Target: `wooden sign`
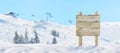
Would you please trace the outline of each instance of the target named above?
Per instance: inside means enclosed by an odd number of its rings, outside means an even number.
[[[100,33],[100,19],[98,15],[82,15],[84,16],[77,15],[76,20],[76,24],[77,36],[81,36],[79,35],[84,36],[88,36],[86,35],[91,36],[98,36]],[[88,34],[87,35],[87,33],[88,33]]]
[[[76,17],[76,35],[79,36],[79,45],[82,45],[82,36],[95,36],[96,38],[96,47],[98,44],[98,37],[100,34],[100,16],[99,16],[97,11],[95,14],[96,15],[82,15],[81,11]]]

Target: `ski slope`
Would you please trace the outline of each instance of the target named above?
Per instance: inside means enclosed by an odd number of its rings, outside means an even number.
[[[77,45],[78,43],[77,44],[78,40],[78,37],[76,35],[76,30],[75,26],[70,26],[54,23],[56,22],[52,22],[38,21],[36,22],[24,20],[19,18],[15,18],[11,16],[7,15],[4,15],[0,14],[0,53],[120,53],[120,38],[119,40],[120,35],[119,31],[120,27],[120,22],[107,22],[101,23],[101,32],[100,32],[101,34],[99,38],[99,44],[98,46],[94,46],[94,36],[92,37],[83,37],[83,46],[81,47]],[[18,31],[18,34],[23,35],[24,35],[26,29],[27,29],[29,37],[29,38],[34,37],[33,31],[35,28],[37,32],[38,32],[40,40],[40,43],[38,44],[13,44],[13,39],[15,35],[14,36],[15,31]],[[50,34],[52,30],[55,30],[60,33],[59,34],[60,37],[58,37],[56,38],[58,43],[56,44],[48,44],[48,42],[51,43],[54,36]]]

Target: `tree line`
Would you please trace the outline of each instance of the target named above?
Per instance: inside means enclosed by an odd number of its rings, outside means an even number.
[[[13,39],[13,43],[16,44],[35,44],[40,43],[40,41],[37,31],[35,29],[33,33],[34,33],[34,38],[31,38],[29,39],[27,30],[26,29],[24,35],[19,35],[17,31],[15,31],[15,35]],[[56,37],[59,37],[59,33],[55,30],[52,30],[51,32],[51,36],[52,34],[54,36],[51,44],[57,44],[57,40]]]

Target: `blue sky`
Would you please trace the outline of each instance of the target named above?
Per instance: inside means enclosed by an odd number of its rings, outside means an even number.
[[[71,24],[67,21],[69,20],[72,20],[74,25],[76,20],[76,16],[80,10],[81,12],[82,10],[83,14],[94,14],[96,10],[99,12],[101,19],[102,22],[119,22],[120,20],[120,0],[1,0],[0,3],[0,14],[5,14],[9,12],[14,12],[19,14],[18,18],[19,17],[23,19],[35,21],[36,20],[46,20],[46,12],[50,12],[52,14],[53,18],[51,18],[48,20],[63,24]],[[33,17],[30,15],[34,14],[35,16]]]

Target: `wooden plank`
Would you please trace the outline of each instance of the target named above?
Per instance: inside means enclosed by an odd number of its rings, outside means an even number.
[[[100,19],[98,15],[97,17],[91,16],[80,16],[76,18],[76,21],[100,21]]]
[[[77,26],[77,28],[85,28],[83,27],[88,28],[93,28],[97,27],[100,28],[100,26]]]
[[[95,32],[99,32],[100,34],[100,29],[90,29],[82,30],[84,29],[80,29],[76,32],[85,33],[90,33],[91,31],[91,33]]]
[[[97,27],[92,28],[88,27],[89,28],[77,28],[76,30],[80,32],[85,31],[89,32],[89,31],[93,32],[98,31],[99,33],[100,29],[101,28]]]
[[[94,32],[92,33],[79,33],[80,35],[85,36],[99,36],[100,33],[96,33]]]
[[[98,46],[98,36],[95,36],[95,45]]]
[[[101,34],[100,33],[100,29],[96,27],[97,28],[77,28],[77,34],[85,36],[90,36],[88,35],[93,36]]]
[[[85,26],[91,27],[92,26],[100,26],[100,23],[96,21],[97,22],[77,22],[76,26],[84,27]]]
[[[78,36],[82,35],[83,36],[99,36],[100,33],[95,32],[87,33],[83,33],[79,32],[78,34],[80,34],[76,36]]]
[[[85,24],[92,23],[90,24],[95,23],[100,23],[100,21],[77,21],[77,24],[82,24],[83,23]]]
[[[80,47],[81,45],[82,47],[82,36],[79,36],[79,43],[78,41]]]
[[[100,18],[100,16],[77,16],[76,19],[95,19]]]
[[[77,28],[82,28],[87,27],[91,28],[96,27],[100,27],[100,24],[99,26],[97,25],[87,25],[89,26],[85,25],[78,25]]]
[[[85,19],[78,19],[75,21],[100,21],[100,19],[87,19],[83,18]]]

